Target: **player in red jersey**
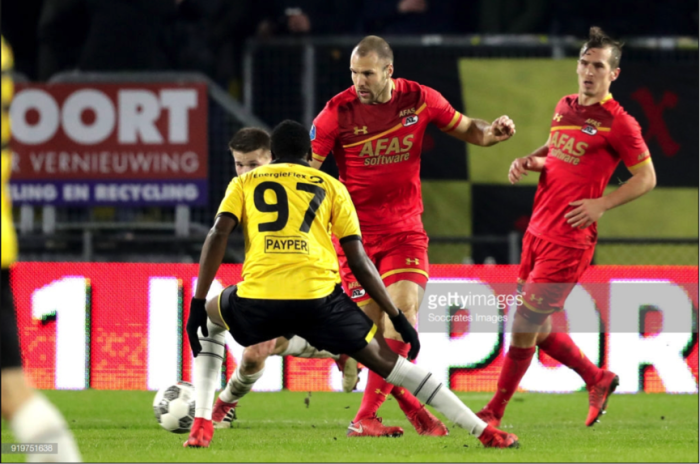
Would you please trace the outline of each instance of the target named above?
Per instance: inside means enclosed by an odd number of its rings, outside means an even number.
[[[446,133],[466,142],[483,146],[489,146],[508,139],[515,133],[515,125],[506,115],[490,123],[460,114],[436,90],[405,79],[393,79],[393,51],[381,37],[367,36],[353,50],[350,63],[353,85],[330,100],[315,120],[311,132],[314,166],[319,168],[329,153],[333,152],[339,171],[340,180],[347,188],[358,213],[365,249],[378,270],[393,300],[405,313],[409,321],[415,325],[428,277],[427,237],[420,219],[423,209],[419,171],[423,135],[430,121]],[[448,433],[446,427],[419,403],[411,393],[389,384],[377,374],[370,373],[360,409],[348,430],[348,436],[398,436],[403,434],[401,427],[385,427],[375,414],[388,394],[392,394],[419,434],[440,436]],[[342,280],[346,291],[379,326],[392,349],[404,357],[409,348],[352,274],[342,249],[336,242]]]
[[[655,171],[638,123],[609,94],[610,84],[620,76],[621,44],[613,40],[596,27],[592,27],[589,39],[581,50],[577,68],[579,88],[578,94],[566,96],[557,103],[547,143],[526,157],[515,159],[509,171],[509,181],[515,185],[529,171],[541,172],[530,223],[524,238],[518,285],[522,286],[523,304],[518,307],[515,316],[511,345],[498,380],[498,389],[493,398],[478,415],[494,426],[500,423],[506,406],[531,362],[536,345],[551,357],[574,370],[584,379],[589,393],[589,411],[585,424],[591,427],[605,410],[609,396],[620,381],[616,375],[593,364],[573,342],[568,334],[551,332],[551,313],[562,309],[568,295],[591,261],[597,237],[596,223],[604,212],[642,196],[655,186]],[[633,176],[618,189],[605,195],[604,190],[621,159]]]

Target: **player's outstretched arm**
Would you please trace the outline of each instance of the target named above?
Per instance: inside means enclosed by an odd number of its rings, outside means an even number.
[[[367,255],[360,240],[349,240],[341,244],[347,258],[349,266],[357,280],[374,301],[378,303],[381,308],[389,317],[394,327],[401,335],[404,341],[410,344],[411,348],[408,356],[409,360],[415,359],[419,351],[420,347],[417,333],[400,309],[396,308],[388,293],[384,284],[376,268]]]
[[[650,158],[648,161],[640,166],[630,169],[632,177],[615,191],[596,199],[584,199],[572,202],[568,205],[576,207],[566,214],[567,221],[573,228],[586,228],[598,220],[603,214],[606,211],[634,200],[640,197],[653,189],[656,185],[656,177],[654,168]]]
[[[498,118],[491,123],[480,119],[471,118],[464,116],[454,129],[448,132],[448,134],[465,142],[486,147],[491,146],[499,142],[507,140],[513,136],[516,132],[514,123],[509,117],[504,115]]]

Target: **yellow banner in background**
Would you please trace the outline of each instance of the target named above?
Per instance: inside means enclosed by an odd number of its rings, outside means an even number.
[[[527,155],[547,141],[551,119],[557,103],[563,96],[577,92],[576,59],[464,59],[458,62],[464,106],[468,116],[491,121],[502,115],[508,115],[516,124],[516,134],[510,141],[487,148],[470,145],[468,149],[469,180],[474,183],[508,184],[507,171],[514,158]],[[539,174],[531,173],[523,179],[525,184],[536,184]]]
[[[471,145],[466,149],[468,153],[468,179],[471,184],[495,184],[512,189],[507,178],[509,166],[515,158],[527,155],[546,142],[555,106],[563,96],[577,92],[576,59],[465,59],[458,62],[464,105],[468,116],[491,121],[502,115],[509,115],[516,124],[517,134],[510,140],[487,149]],[[657,238],[696,237],[698,220],[698,188],[657,187],[654,191],[637,200],[606,213],[598,223],[599,237],[636,237]],[[595,257],[596,264],[695,264],[698,258],[697,245],[626,245],[599,245]],[[539,177],[538,173],[530,173],[521,181],[521,185],[536,185]],[[607,189],[607,193],[618,187],[618,180],[614,177]],[[660,160],[665,155],[652,149],[652,159]],[[642,121],[645,114],[632,114]],[[620,180],[628,180],[631,174]]]

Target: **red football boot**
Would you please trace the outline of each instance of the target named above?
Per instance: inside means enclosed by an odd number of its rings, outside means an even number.
[[[237,419],[235,408],[237,405],[237,400],[232,403],[227,403],[218,398],[215,403],[212,415],[213,425],[215,429],[220,429],[231,428],[233,421]]]
[[[192,426],[188,440],[183,445],[183,447],[187,447],[208,448],[213,437],[214,431],[212,420],[207,420],[203,418],[195,418],[194,422]]]
[[[406,416],[418,433],[419,435],[430,436],[446,436],[450,434],[446,426],[438,419],[423,405],[421,408],[407,415]]]
[[[589,411],[584,425],[589,427],[595,424],[601,415],[605,413],[609,397],[615,390],[619,384],[619,377],[613,372],[605,370],[600,379],[594,384],[587,387],[589,394]]]
[[[490,425],[488,425],[479,438],[485,448],[519,448],[518,436],[500,430]]]
[[[497,417],[494,412],[486,407],[485,407],[475,415],[477,416],[489,425],[496,428],[500,425],[502,417]]]
[[[402,427],[392,426],[387,427],[382,424],[382,419],[375,415],[373,417],[362,419],[356,422],[351,422],[347,432],[347,437],[399,437],[403,435],[403,431]]]

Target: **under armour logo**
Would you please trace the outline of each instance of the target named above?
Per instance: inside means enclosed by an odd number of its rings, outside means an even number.
[[[562,114],[556,113],[553,118],[553,120],[557,120],[555,121],[560,122],[563,116],[561,115]]]
[[[542,304],[543,300],[543,297],[537,298],[535,294],[531,294],[530,297],[530,301],[534,301],[538,303],[538,304]]]
[[[647,118],[649,125],[644,136],[644,140],[648,142],[656,137],[663,152],[666,156],[674,156],[680,148],[680,145],[673,139],[663,118],[663,111],[667,108],[675,108],[679,100],[677,94],[667,91],[664,92],[660,102],[656,104],[653,96],[648,88],[643,87],[631,94],[630,96],[640,104]]]
[[[419,260],[418,258],[414,259],[407,258],[406,261],[406,265],[410,265],[412,264],[419,265]]]
[[[354,134],[357,135],[362,134],[367,135],[368,133],[368,131],[367,126],[363,126],[362,128],[356,127],[354,127]]]
[[[375,392],[375,394],[380,394],[384,396],[385,398],[388,397],[388,394],[384,393],[379,389],[376,389]]]

